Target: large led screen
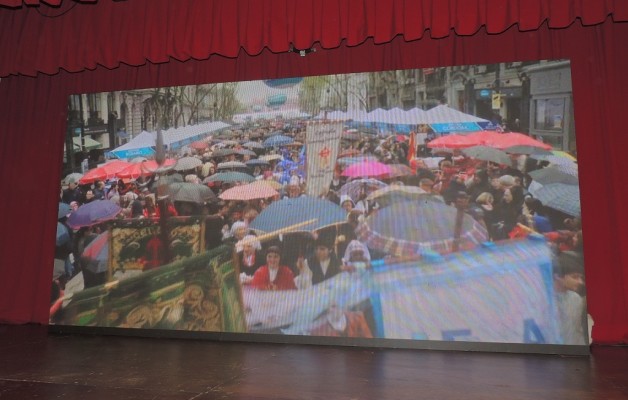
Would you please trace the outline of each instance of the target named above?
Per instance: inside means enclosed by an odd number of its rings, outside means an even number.
[[[407,341],[566,345],[588,345],[578,169],[569,60],[555,60],[401,70],[138,89],[72,95],[68,100],[68,117],[60,193],[50,317],[52,325],[208,332],[286,335],[309,337],[374,338],[380,344]]]

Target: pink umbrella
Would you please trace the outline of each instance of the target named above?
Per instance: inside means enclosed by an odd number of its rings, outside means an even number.
[[[375,161],[368,161],[366,162],[359,163],[350,166],[343,171],[342,175],[348,177],[380,177],[385,176],[390,174],[391,170],[388,166],[382,163]]]
[[[133,179],[137,178],[141,176],[147,176],[155,173],[159,166],[156,161],[151,160],[132,164],[116,174],[117,177],[123,179]],[[162,166],[171,166],[175,164],[177,160],[171,159],[167,159]]]
[[[269,198],[278,195],[277,191],[268,185],[256,184],[247,184],[233,187],[223,192],[219,197],[224,200],[239,200],[244,201],[248,200]]]
[[[131,165],[130,163],[118,160],[114,160],[103,165],[97,168],[91,170],[86,173],[79,181],[80,184],[87,184],[92,183],[98,180],[103,180],[113,178],[119,172]]]

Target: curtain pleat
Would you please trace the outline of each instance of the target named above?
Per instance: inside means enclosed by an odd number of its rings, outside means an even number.
[[[259,54],[265,47],[274,52],[287,52],[291,45],[299,49],[308,48],[317,43],[325,49],[337,47],[343,42],[349,46],[356,46],[371,37],[375,43],[385,43],[400,35],[407,40],[421,39],[425,34],[432,38],[442,38],[453,34],[472,35],[483,27],[490,33],[501,33],[516,24],[521,31],[535,30],[546,21],[550,28],[565,28],[578,19],[585,25],[599,24],[612,15],[615,22],[628,20],[628,2],[621,0],[590,1],[574,0],[360,0],[182,0],[70,1],[47,1],[38,7],[22,6],[22,1],[0,0],[0,5],[14,8],[0,8],[0,35],[3,39],[0,45],[0,77],[19,74],[34,76],[38,73],[54,74],[61,70],[76,72],[97,67],[116,68],[122,63],[137,66],[147,62],[162,63],[174,59],[181,61],[192,59],[203,60],[214,54],[236,58],[242,49],[249,54]]]

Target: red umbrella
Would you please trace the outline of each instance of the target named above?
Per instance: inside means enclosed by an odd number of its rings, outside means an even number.
[[[349,177],[379,177],[386,176],[390,174],[391,170],[387,165],[379,162],[373,161],[368,161],[351,165],[343,171],[342,175]]]
[[[435,148],[461,149],[476,146],[486,146],[500,149],[504,149],[512,146],[523,145],[537,147],[543,149],[551,149],[551,146],[547,144],[534,139],[524,134],[515,132],[503,133],[492,131],[479,131],[466,135],[462,135],[456,134],[440,137],[428,143],[428,147]]]
[[[188,146],[196,150],[204,150],[209,148],[209,144],[207,142],[201,141],[195,141],[197,142],[193,142]]]
[[[79,181],[80,184],[87,184],[92,183],[98,180],[104,180],[109,179],[115,177],[117,173],[123,170],[131,165],[130,163],[118,160],[114,160],[103,165],[97,168],[91,170],[86,173]]]
[[[551,150],[553,146],[539,141],[529,136],[522,133],[510,132],[509,133],[499,134],[499,136],[496,136],[494,142],[488,141],[486,145],[500,149],[503,149],[514,146],[531,146],[536,147],[547,150]]]
[[[452,135],[443,136],[433,140],[426,145],[430,148],[440,148],[457,149],[469,147],[479,145],[478,139],[474,138],[470,135],[466,135],[450,134]]]
[[[154,174],[159,167],[156,161],[151,160],[133,164],[124,169],[116,174],[117,177],[123,179],[135,179],[141,176],[146,176]],[[176,160],[172,159],[168,159],[164,162],[164,166],[171,166],[175,164]]]

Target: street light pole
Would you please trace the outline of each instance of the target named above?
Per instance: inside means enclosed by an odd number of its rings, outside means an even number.
[[[156,195],[160,213],[159,221],[160,233],[160,239],[162,247],[161,255],[162,255],[161,265],[165,265],[169,262],[170,258],[168,219],[168,199],[169,197],[167,188],[163,183],[163,178],[165,175],[163,168],[166,158],[166,154],[162,129],[161,128],[161,114],[159,106],[156,107],[157,117],[156,125],[157,129],[156,146],[156,151],[155,160],[159,166],[157,171],[158,181]]]

